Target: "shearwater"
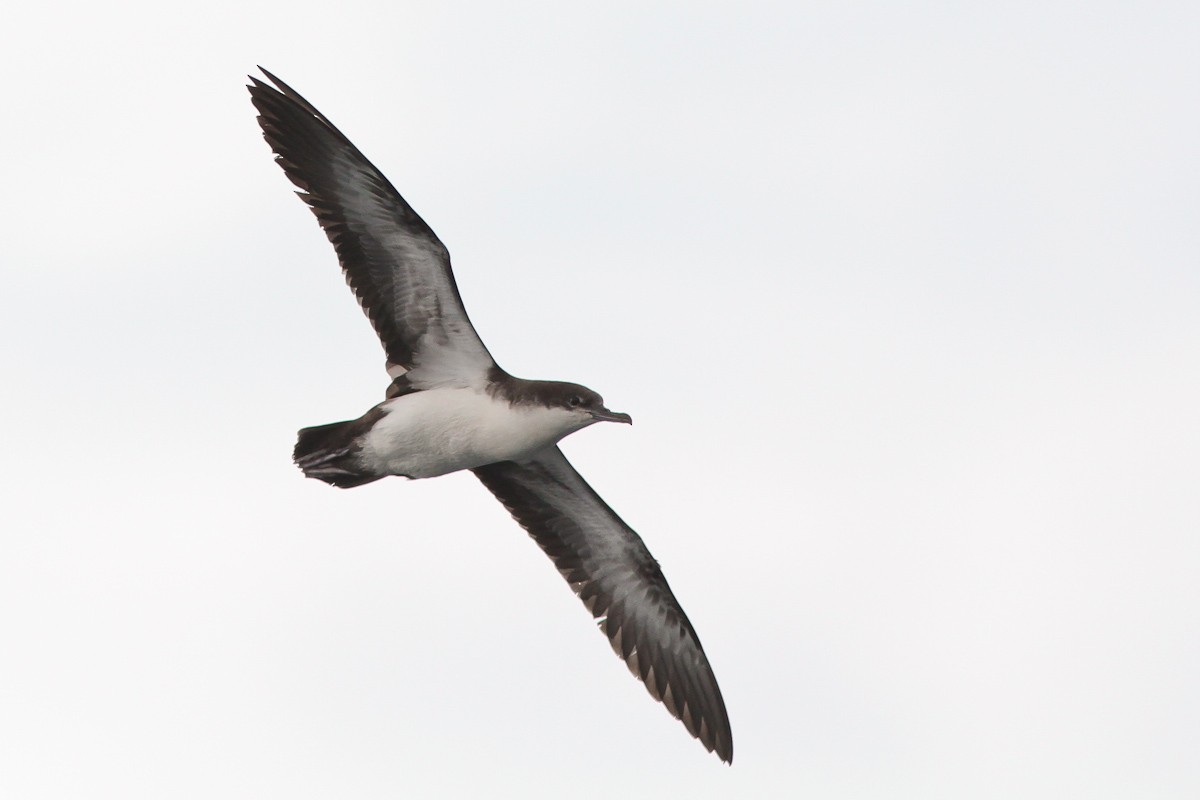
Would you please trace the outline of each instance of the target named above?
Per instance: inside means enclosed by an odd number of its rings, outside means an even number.
[[[447,249],[391,184],[325,116],[281,80],[262,69],[272,85],[251,76],[250,92],[264,136],[288,178],[298,187],[334,247],[346,279],[384,345],[390,382],[385,399],[358,419],[301,429],[293,458],[305,475],[345,489],[390,476],[425,478],[471,469],[546,553],[595,618],[613,648],[651,693],[710,751],[732,762],[732,734],[721,694],[698,637],[641,538],[623,522],[571,466],[556,444],[567,435],[600,421],[631,423],[629,415],[608,410],[598,393],[575,383],[516,379],[498,366],[470,323],[452,273]]]

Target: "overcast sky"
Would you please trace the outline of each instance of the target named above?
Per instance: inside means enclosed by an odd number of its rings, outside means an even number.
[[[1,160],[0,391],[0,797],[23,798],[767,797],[776,798],[1178,798],[1200,796],[1200,5],[1173,3],[254,3],[216,1],[200,5],[67,3],[10,10],[0,34]],[[270,156],[243,85],[259,62],[304,93],[378,164],[449,246],[467,309],[498,362],[517,376],[585,382],[637,424],[591,428],[565,441],[567,456],[651,547],[703,641],[729,706],[737,758],[729,768],[707,753],[628,674],[547,559],[470,474],[344,490],[305,480],[289,461],[297,428],[356,417],[384,396],[383,352],[341,278],[331,247]]]

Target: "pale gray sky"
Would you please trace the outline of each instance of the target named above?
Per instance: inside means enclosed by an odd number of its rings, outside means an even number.
[[[158,4],[22,6],[0,32],[0,84],[4,100],[0,357],[7,375],[0,482],[0,796],[16,798],[640,797],[987,798],[1175,798],[1200,796],[1200,154],[1200,10],[1195,3],[523,3],[217,3],[181,10]],[[595,487],[645,538],[703,639],[730,708],[737,757],[729,769],[707,754],[626,672],[545,557],[471,475],[340,491],[303,478],[288,460],[296,428],[356,416],[383,396],[383,353],[341,279],[329,244],[271,159],[242,84],[259,62],[307,95],[380,166],[449,246],[467,308],[498,361],[516,375],[580,380],[637,422],[577,433],[563,448]]]

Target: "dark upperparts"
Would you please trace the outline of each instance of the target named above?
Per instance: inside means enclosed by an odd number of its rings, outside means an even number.
[[[632,423],[629,415],[609,411],[604,405],[603,398],[596,392],[579,384],[557,381],[527,380],[513,377],[496,365],[489,372],[488,392],[493,396],[503,398],[513,405],[531,405],[551,408],[580,409],[590,412],[598,420]]]

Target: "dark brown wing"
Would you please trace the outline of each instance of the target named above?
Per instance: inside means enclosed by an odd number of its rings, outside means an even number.
[[[408,372],[406,379],[419,389],[443,385],[482,385],[495,363],[469,321],[452,274],[448,252],[439,239],[382,174],[327,118],[283,82],[263,69],[275,88],[251,76],[249,90],[265,137],[289,179],[302,190],[297,194],[310,206],[335,249],[348,282],[371,321],[386,350],[392,377]]]
[[[503,462],[474,469],[476,475],[538,543],[598,621],[613,648],[645,686],[708,749],[727,762],[732,761],[732,740],[729,719],[714,675],[693,628],[670,589],[658,565],[639,536],[616,515],[571,466],[559,449],[553,446],[525,462]]]

